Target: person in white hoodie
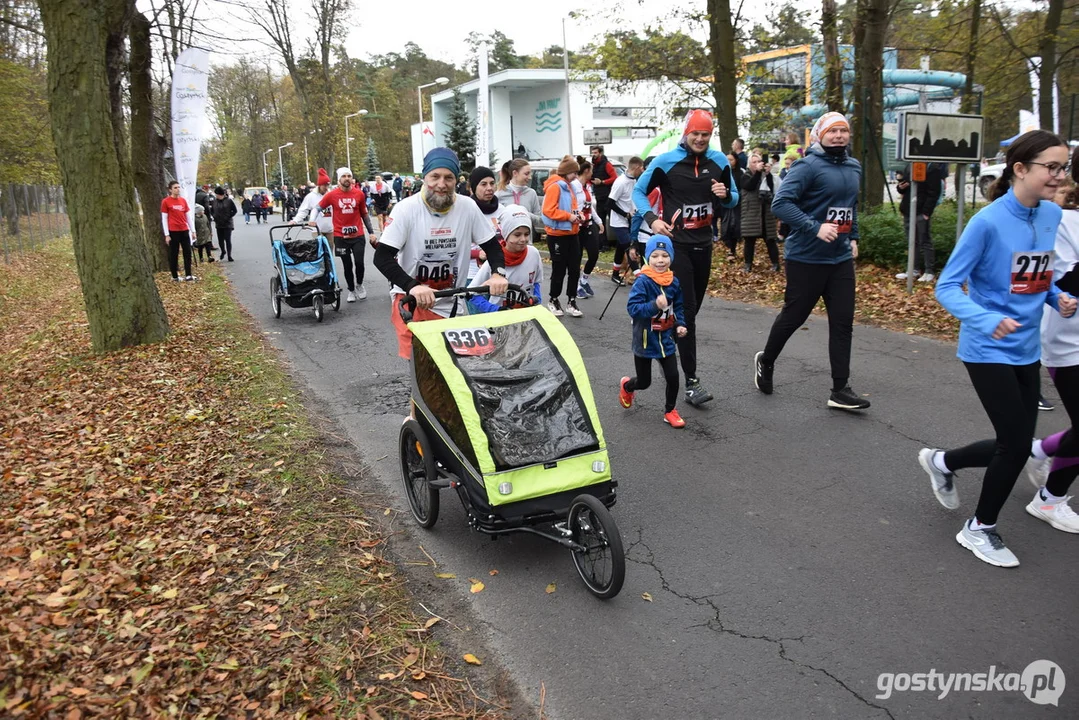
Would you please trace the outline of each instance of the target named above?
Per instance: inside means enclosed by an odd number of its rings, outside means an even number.
[[[318,168],[318,175],[316,188],[308,192],[296,213],[292,222],[296,224],[306,223],[316,227],[319,233],[325,236],[332,241],[333,235],[332,208],[328,207],[324,209],[319,207],[319,202],[328,190],[332,181],[324,168]]]
[[[1062,318],[1058,313],[1044,313],[1041,322],[1042,363],[1046,366],[1071,422],[1071,429],[1032,442],[1031,460],[1027,463],[1027,474],[1038,490],[1026,508],[1027,513],[1062,531],[1079,534],[1079,517],[1068,504],[1068,492],[1079,473],[1079,380],[1079,318]],[[1070,183],[1065,179],[1057,190],[1055,200],[1063,209],[1062,218],[1057,230],[1053,258],[1052,276],[1057,287],[1073,295],[1079,295],[1079,180],[1079,148],[1072,154]]]
[[[502,206],[517,205],[524,207],[529,213],[532,219],[533,229],[531,242],[535,243],[539,239],[544,227],[542,215],[542,203],[535,189],[531,188],[531,167],[527,159],[521,158],[516,158],[501,165],[499,181],[496,186],[496,197]]]

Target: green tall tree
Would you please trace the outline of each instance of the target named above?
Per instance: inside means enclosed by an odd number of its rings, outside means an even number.
[[[467,111],[464,100],[459,91],[455,88],[453,94],[451,109],[447,122],[449,128],[444,137],[447,146],[457,154],[463,170],[470,171],[475,167],[476,129],[473,119]]]
[[[151,272],[148,250],[136,208],[132,173],[128,157],[122,89],[126,67],[124,51],[130,21],[136,11],[134,0],[39,0],[47,46],[49,111],[70,219],[76,260],[94,351],[103,352],[162,340],[169,331],[168,320]]]
[[[366,174],[368,178],[375,176],[381,171],[381,167],[378,156],[374,138],[369,138],[365,160]]]

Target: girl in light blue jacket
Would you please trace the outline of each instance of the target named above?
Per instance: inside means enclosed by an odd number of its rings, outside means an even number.
[[[1053,274],[1053,248],[1062,210],[1052,200],[1068,162],[1068,146],[1055,134],[1039,130],[1022,135],[1008,150],[1005,169],[992,194],[993,202],[973,217],[963,233],[937,283],[936,296],[941,305],[961,321],[958,353],[996,433],[996,437],[947,451],[923,447],[918,462],[929,475],[937,500],[948,509],[959,508],[953,475],[962,468],[986,467],[980,498],[974,514],[956,536],[957,542],[991,565],[1010,568],[1020,564],[996,531],[997,516],[1030,454],[1035,429],[1040,385],[1040,349],[1039,326],[1046,303],[1068,318],[1076,312],[1076,298],[1056,289]]]

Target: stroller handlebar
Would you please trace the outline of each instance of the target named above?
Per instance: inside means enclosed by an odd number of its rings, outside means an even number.
[[[457,287],[433,292],[435,298],[460,297],[466,301],[473,296],[490,296],[490,288],[484,285],[474,287]],[[406,293],[398,301],[398,311],[405,323],[411,322],[417,306],[415,297]],[[517,301],[529,305],[536,303],[533,299],[529,297],[525,289],[520,286],[510,283],[505,296],[510,297],[528,298],[529,302]]]
[[[291,239],[294,232],[310,231],[315,238],[320,234],[317,227],[311,226],[306,223],[300,223],[293,222],[286,224],[271,226],[269,230],[271,244],[276,240],[280,240],[287,241]],[[282,238],[280,232],[275,239],[275,231],[280,231],[285,230]]]

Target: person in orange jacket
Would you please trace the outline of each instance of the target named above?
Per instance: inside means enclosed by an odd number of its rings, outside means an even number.
[[[581,268],[582,250],[578,234],[582,217],[578,207],[575,193],[571,186],[580,171],[579,165],[572,156],[565,155],[555,173],[550,175],[545,184],[542,211],[552,269],[548,309],[557,317],[565,315],[559,300],[566,279],[567,295],[567,312],[574,317],[582,317],[583,313],[577,308],[576,295]]]

